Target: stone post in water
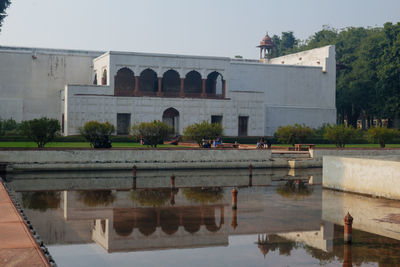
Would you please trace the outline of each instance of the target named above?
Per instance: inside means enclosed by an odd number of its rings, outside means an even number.
[[[171,188],[175,188],[175,176],[173,175],[171,175],[170,180],[171,184]]]
[[[232,194],[232,209],[236,210],[237,208],[237,200],[238,190],[235,188],[233,188],[231,192]]]
[[[344,242],[347,243],[351,243],[352,241],[352,226],[353,218],[348,212],[346,216],[344,218]]]

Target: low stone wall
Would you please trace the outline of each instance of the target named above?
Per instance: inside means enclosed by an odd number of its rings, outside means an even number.
[[[243,150],[234,149],[230,150],[226,149],[222,150],[217,149],[205,150],[156,150],[152,149],[146,150],[98,150],[89,149],[85,150],[0,150],[0,163],[7,165],[7,172],[17,171],[62,170],[94,170],[131,169],[135,165],[141,169],[173,169],[236,168],[248,168],[251,163],[254,168],[260,168],[271,167],[271,150]],[[287,167],[287,161],[277,161],[276,164],[281,164],[281,167]]]
[[[399,184],[400,180],[400,157],[388,157],[366,158],[345,157],[323,156],[323,187],[327,188],[382,197],[393,199],[400,199],[400,188]]]
[[[353,157],[364,157],[387,156],[400,156],[400,149],[383,149],[377,148],[379,149],[369,148],[353,148],[339,149],[333,148],[331,149],[314,149],[310,150],[310,156],[315,162],[315,164],[319,164],[320,167],[322,167],[322,161],[324,156],[332,156]]]

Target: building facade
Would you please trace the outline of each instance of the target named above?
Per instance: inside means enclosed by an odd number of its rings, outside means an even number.
[[[336,67],[334,45],[277,58],[256,60],[236,59],[221,57],[189,56],[143,53],[80,51],[10,47],[0,47],[0,117],[4,119],[12,118],[18,121],[31,119],[45,116],[60,119],[64,135],[78,134],[81,126],[88,121],[95,120],[103,122],[108,121],[116,126],[118,134],[128,134],[131,126],[135,123],[156,120],[162,120],[174,127],[176,133],[182,133],[187,126],[204,120],[221,123],[224,129],[224,134],[230,136],[272,136],[279,126],[297,123],[317,127],[325,123],[336,123],[335,92]]]

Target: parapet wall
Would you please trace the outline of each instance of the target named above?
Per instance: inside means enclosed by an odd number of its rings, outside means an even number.
[[[7,165],[7,172],[16,171],[63,170],[95,170],[132,169],[134,165],[138,168],[143,169],[201,169],[240,168],[248,168],[251,163],[256,168],[271,166],[271,150],[220,149],[204,150],[161,150],[120,150],[116,149],[108,150],[87,149],[88,150],[0,150],[0,162]],[[287,163],[285,160],[282,167],[287,167]]]
[[[379,197],[383,197],[393,199],[400,199],[400,188],[398,185],[400,181],[400,157],[359,158],[326,156],[323,159],[323,187],[337,190],[370,195]]]

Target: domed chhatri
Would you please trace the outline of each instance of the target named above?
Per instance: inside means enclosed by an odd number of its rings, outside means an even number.
[[[271,57],[274,45],[274,44],[271,38],[268,34],[268,31],[262,40],[261,39],[260,45],[256,46],[260,48],[260,59],[266,58],[269,57],[269,58]]]

